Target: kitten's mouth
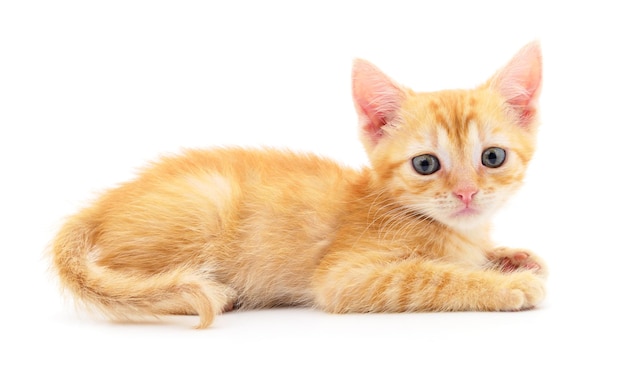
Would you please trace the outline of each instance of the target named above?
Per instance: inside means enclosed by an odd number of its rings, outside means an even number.
[[[480,212],[477,210],[473,208],[470,207],[466,207],[452,214],[453,217],[462,217],[475,216],[479,214]]]

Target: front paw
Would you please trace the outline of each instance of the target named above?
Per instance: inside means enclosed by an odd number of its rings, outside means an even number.
[[[507,280],[502,283],[504,287],[501,292],[505,295],[500,310],[507,311],[515,311],[528,309],[532,309],[544,299],[545,295],[545,283],[544,279],[536,274],[528,272],[517,272],[511,274],[505,278]]]
[[[492,266],[504,273],[527,270],[531,271],[544,278],[547,277],[547,268],[543,260],[528,250],[505,248],[504,246],[493,250],[487,254],[491,267]]]

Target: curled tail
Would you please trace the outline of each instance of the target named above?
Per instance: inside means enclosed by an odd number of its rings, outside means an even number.
[[[184,268],[153,275],[144,275],[111,269],[96,264],[97,252],[93,242],[96,235],[96,225],[88,219],[77,216],[70,219],[62,228],[52,243],[51,250],[53,266],[59,277],[63,287],[71,292],[78,303],[92,309],[98,310],[110,317],[118,319],[128,319],[169,314],[196,314],[200,316],[200,322],[197,328],[206,328],[211,324],[216,314],[221,313],[232,299],[232,289],[211,279],[200,271],[189,268]]]

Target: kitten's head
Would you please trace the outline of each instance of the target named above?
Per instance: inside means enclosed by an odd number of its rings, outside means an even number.
[[[360,122],[361,138],[370,158],[376,180],[405,206],[455,228],[463,229],[484,223],[511,195],[521,184],[527,165],[533,154],[537,127],[537,102],[540,90],[542,70],[540,44],[534,41],[521,49],[508,64],[481,86],[471,90],[452,90],[427,93],[417,93],[396,83],[374,66],[364,60],[356,60],[353,69],[353,95]]]

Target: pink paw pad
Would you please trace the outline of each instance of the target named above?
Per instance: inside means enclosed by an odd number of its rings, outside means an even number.
[[[506,272],[512,272],[520,269],[533,270],[539,270],[542,268],[539,264],[532,260],[529,254],[524,252],[517,252],[509,256],[500,258],[499,261],[501,271]]]

